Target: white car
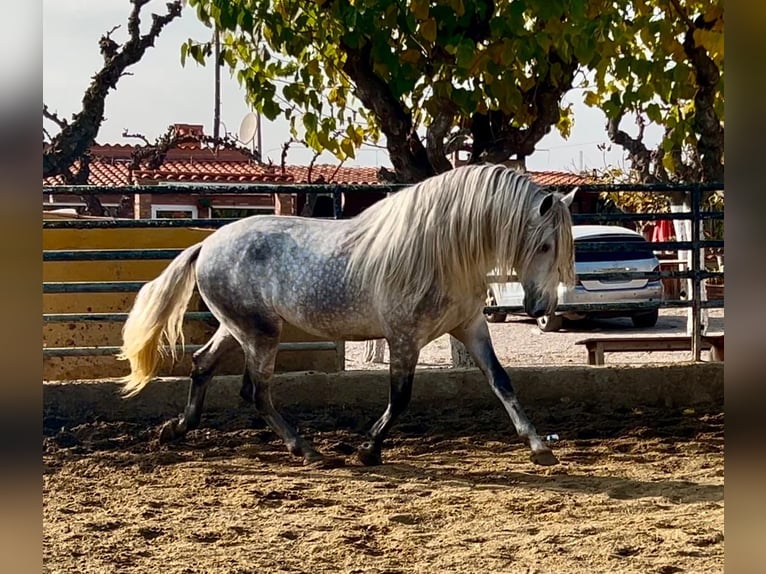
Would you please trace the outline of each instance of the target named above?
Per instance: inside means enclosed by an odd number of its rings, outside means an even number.
[[[663,285],[659,278],[652,280],[644,278],[590,279],[580,281],[579,274],[634,272],[658,272],[659,262],[649,242],[640,234],[625,227],[600,225],[574,225],[573,232],[575,247],[575,271],[578,276],[576,284],[570,288],[559,285],[558,306],[566,305],[568,309],[537,318],[537,324],[542,331],[556,331],[563,327],[563,319],[578,320],[588,317],[607,317],[630,316],[635,327],[652,328],[658,320],[658,303],[663,299]],[[517,306],[522,314],[524,292],[520,283],[515,281],[501,282],[495,273],[488,286],[487,306]],[[592,241],[614,243],[614,250],[585,249],[583,243]],[[490,313],[487,318],[489,322],[504,322],[507,313]],[[612,310],[607,306],[602,309],[594,310],[586,306],[604,303],[617,303]],[[632,303],[631,308],[625,308],[624,303]]]

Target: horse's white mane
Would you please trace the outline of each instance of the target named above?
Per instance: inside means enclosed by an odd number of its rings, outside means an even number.
[[[515,268],[522,273],[552,227],[556,229],[558,277],[553,278],[569,284],[575,282],[570,215],[566,205],[556,200],[544,216],[539,217],[539,205],[547,193],[520,172],[498,165],[473,165],[460,167],[428,179],[396,193],[375,204],[354,218],[347,244],[350,250],[349,273],[370,286],[375,297],[394,293],[419,302],[433,288],[442,293],[457,296],[483,293],[487,284],[486,274],[495,267],[505,274]]]

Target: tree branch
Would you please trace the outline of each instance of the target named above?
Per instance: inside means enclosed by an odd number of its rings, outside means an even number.
[[[312,183],[312,172],[316,161],[321,154],[321,152],[315,151],[309,163],[307,173],[307,183]]]
[[[453,126],[456,112],[456,107],[453,102],[447,100],[443,100],[438,104],[439,112],[435,114],[430,125],[428,126],[426,134],[426,150],[428,159],[435,172],[440,173],[448,171],[453,167],[446,155],[446,135]]]
[[[45,119],[52,121],[58,125],[61,130],[68,126],[68,122],[62,118],[61,118],[54,112],[50,112],[47,106],[44,103],[43,110],[43,115]]]
[[[609,119],[607,123],[607,133],[610,140],[615,144],[620,146],[625,149],[628,153],[632,168],[634,169],[642,183],[654,183],[658,181],[657,176],[651,173],[652,159],[652,154],[643,142],[643,130],[640,129],[639,137],[633,138],[627,133],[619,128],[624,115],[624,109],[618,115]]]
[[[342,69],[353,81],[356,87],[355,96],[370,110],[375,114],[384,133],[390,158],[399,179],[403,182],[416,182],[436,174],[428,161],[427,154],[414,129],[411,115],[393,95],[389,86],[371,69],[371,46],[368,42],[361,49],[354,49],[343,43],[341,45],[347,56]]]
[[[282,149],[280,157],[280,162],[281,174],[285,176],[286,170],[286,165],[287,155],[289,148],[291,144],[296,142],[295,138],[291,138],[282,145]]]
[[[682,19],[688,28],[693,28],[693,24],[688,15],[686,11],[680,4],[678,0],[670,0],[671,5],[673,6],[681,19]]]
[[[96,73],[82,100],[82,108],[52,141],[43,154],[43,178],[62,174],[93,145],[104,118],[104,101],[110,90],[114,89],[127,68],[141,60],[145,52],[154,42],[166,25],[181,15],[182,0],[175,0],[166,4],[167,12],[162,15],[152,14],[153,21],[150,30],[144,35],[140,35],[140,10],[150,0],[132,0],[133,7],[128,22],[129,40],[120,47],[113,46],[114,42],[109,37],[110,32],[103,37],[100,47],[105,59],[104,67]]]
[[[461,150],[466,151],[471,151],[471,146],[467,143],[471,136],[471,131],[467,128],[460,128],[458,131],[450,135],[445,144],[444,149],[445,156]]]
[[[700,16],[687,31],[684,38],[683,45],[684,50],[694,70],[697,87],[694,98],[695,106],[693,121],[693,127],[699,135],[696,148],[702,172],[702,181],[722,182],[724,177],[724,128],[715,111],[716,90],[720,80],[720,73],[718,67],[708,54],[704,47],[696,45],[694,38],[694,30],[712,27],[712,23],[706,23]]]
[[[142,140],[145,144],[146,146],[150,146],[152,145],[146,137],[142,134],[132,134],[128,132],[127,128],[125,129],[124,129],[121,135],[125,138],[134,138]]]
[[[560,103],[564,93],[571,87],[578,64],[576,58],[566,63],[554,49],[550,49],[548,57],[550,64],[558,63],[562,71],[562,77],[554,79],[551,74],[552,65],[533,86],[522,94],[523,105],[532,110],[533,120],[526,129],[512,126],[513,114],[506,114],[499,110],[493,110],[485,114],[476,113],[472,116],[471,127],[473,139],[469,163],[488,162],[495,163],[506,161],[514,152],[523,158],[532,154],[537,143],[560,120]]]
[[[346,160],[342,160],[338,165],[332,174],[331,173],[330,180],[328,181],[332,181],[335,177],[342,166],[344,165],[345,161]]]

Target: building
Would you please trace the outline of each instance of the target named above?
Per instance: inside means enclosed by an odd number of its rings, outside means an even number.
[[[214,148],[204,145],[203,126],[190,124],[175,124],[176,132],[180,136],[174,147],[168,150],[160,162],[143,161],[132,167],[137,146],[117,144],[94,145],[90,151],[88,184],[102,186],[187,184],[195,189],[193,193],[173,194],[119,194],[98,196],[110,215],[137,218],[237,218],[258,213],[301,214],[306,196],[289,192],[289,185],[312,183],[374,185],[382,182],[377,167],[351,167],[321,164],[312,166],[263,164],[239,149]],[[254,183],[285,185],[285,194],[206,194],[204,187],[209,183],[238,185]],[[589,178],[565,172],[528,172],[533,181],[544,186],[587,184]],[[384,197],[383,193],[372,192],[368,195],[349,195],[343,199],[344,215],[351,216]],[[48,194],[42,203],[45,209],[73,208],[81,212],[86,207],[81,197]],[[332,203],[329,197],[319,197],[313,211],[313,216],[332,216]],[[45,178],[43,184],[52,186],[64,184],[63,177]],[[580,211],[585,211],[580,200]]]

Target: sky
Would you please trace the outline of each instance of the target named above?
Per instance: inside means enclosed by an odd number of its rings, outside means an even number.
[[[206,134],[212,134],[214,103],[214,68],[189,62],[182,68],[180,61],[180,45],[189,38],[204,42],[211,37],[211,30],[198,21],[192,9],[185,8],[182,17],[170,23],[140,61],[129,69],[133,75],[123,77],[106,99],[105,119],[97,138],[98,143],[140,143],[122,136],[123,130],[143,134],[151,140],[164,133],[169,125],[176,123],[202,124]],[[67,119],[80,110],[83,93],[103,62],[98,47],[99,37],[118,24],[122,25],[111,37],[121,43],[127,36],[126,25],[131,6],[128,0],[43,0],[43,98],[49,109]],[[531,171],[552,170],[571,171],[602,169],[607,166],[626,167],[624,153],[619,146],[611,146],[611,151],[597,149],[599,145],[609,144],[603,112],[582,104],[582,89],[575,88],[566,94],[563,104],[573,103],[574,125],[569,138],[565,141],[554,129],[537,144],[535,153],[526,159],[526,168]],[[221,130],[236,134],[243,118],[250,110],[236,80],[223,68],[221,79]],[[282,119],[271,122],[264,119],[262,124],[264,156],[279,164],[282,145],[290,138],[288,122]],[[390,166],[386,150],[374,147],[363,147],[355,160],[348,160],[345,165]],[[288,164],[308,164],[314,153],[294,144],[288,153]],[[142,30],[148,30],[151,11],[165,12],[164,1],[153,1],[143,9]],[[649,126],[644,139],[648,145],[657,144],[659,131]],[[338,160],[329,153],[319,157],[319,163],[337,164]],[[630,133],[636,129],[625,120],[622,127]]]

